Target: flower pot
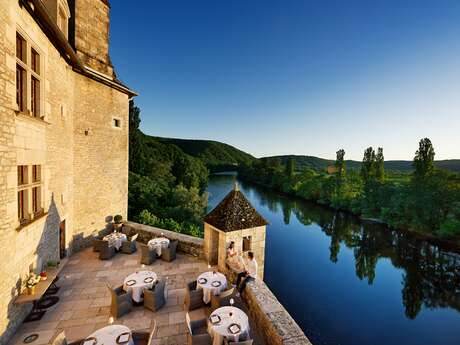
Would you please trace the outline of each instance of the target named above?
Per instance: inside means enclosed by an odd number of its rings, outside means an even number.
[[[29,287],[28,286],[27,291],[29,295],[33,295],[35,292],[35,286],[31,286],[33,287]]]

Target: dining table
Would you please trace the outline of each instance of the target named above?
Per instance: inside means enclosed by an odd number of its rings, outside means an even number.
[[[248,317],[244,311],[236,307],[230,306],[225,306],[217,309],[212,312],[208,320],[208,331],[213,339],[213,345],[222,345],[225,338],[229,341],[236,342],[244,340],[249,338],[250,327]]]
[[[148,243],[147,243],[150,249],[156,252],[157,256],[161,256],[161,252],[163,248],[167,248],[169,245],[170,241],[168,238],[162,237],[157,237],[159,238],[154,238],[148,241]]]
[[[104,327],[97,330],[91,334],[84,340],[83,339],[82,345],[134,345],[134,342],[132,338],[132,334],[131,329],[124,325],[110,325],[105,327]]]
[[[227,280],[224,274],[214,271],[208,271],[199,275],[197,282],[197,286],[203,290],[203,300],[207,305],[211,300],[211,294],[218,295],[227,288]]]
[[[132,291],[132,298],[135,302],[139,303],[143,301],[143,291],[147,289],[151,289],[157,281],[157,276],[155,272],[146,270],[137,271],[127,276],[124,280],[123,286],[123,290],[127,292]]]
[[[115,247],[116,250],[119,250],[121,247],[123,242],[127,241],[127,237],[126,234],[119,232],[113,232],[103,237],[103,238],[104,241],[108,241],[109,245]]]

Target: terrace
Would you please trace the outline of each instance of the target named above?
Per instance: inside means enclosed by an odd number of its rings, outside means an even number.
[[[109,325],[111,299],[106,283],[115,286],[122,285],[125,277],[134,272],[141,269],[139,250],[131,255],[118,254],[110,260],[105,261],[99,260],[98,253],[93,252],[90,247],[69,258],[62,270],[57,284],[60,288],[57,294],[60,300],[57,304],[49,308],[41,320],[22,324],[20,328],[10,344],[24,344],[24,339],[31,334],[38,334],[38,338],[31,344],[36,345],[47,344],[64,329],[68,341],[72,342],[86,337],[96,330]],[[185,319],[186,312],[183,307],[183,303],[186,283],[196,279],[200,273],[209,270],[207,262],[196,257],[178,252],[176,260],[169,262],[158,260],[151,265],[144,268],[155,272],[161,278],[167,278],[167,302],[158,312],[152,312],[142,306],[137,306],[130,312],[119,318],[114,320],[114,324],[122,324],[127,326],[133,331],[146,331],[151,332],[155,326],[155,331],[153,344],[186,344],[188,331]],[[254,319],[250,318],[251,335],[254,340],[254,344],[265,344]]]

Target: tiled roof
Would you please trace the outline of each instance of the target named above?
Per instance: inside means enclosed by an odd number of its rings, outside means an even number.
[[[269,224],[255,209],[250,203],[241,191],[235,188],[209,213],[204,217],[204,221],[222,231],[227,232],[262,226]]]

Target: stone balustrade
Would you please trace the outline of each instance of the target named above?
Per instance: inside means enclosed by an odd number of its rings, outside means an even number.
[[[276,345],[312,345],[301,329],[287,311],[273,294],[265,283],[262,280],[258,279],[247,284],[245,291],[241,296],[247,305],[252,318],[256,321],[257,325],[264,337],[267,344]],[[204,258],[204,240],[199,238],[128,221],[123,224],[129,226],[132,232],[128,235],[139,233],[139,241],[147,243],[151,238],[161,236],[162,232],[165,237],[179,241],[178,250],[185,253],[202,258]],[[226,272],[229,280],[234,282],[235,278],[234,272]]]

